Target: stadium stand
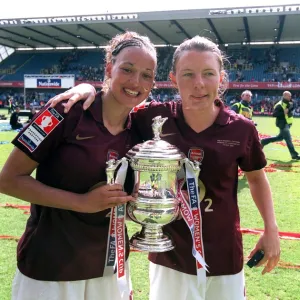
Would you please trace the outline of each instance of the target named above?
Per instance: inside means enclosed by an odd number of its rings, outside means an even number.
[[[76,81],[102,81],[104,76],[104,51],[97,51],[79,51],[47,52],[43,53],[37,52],[28,53],[16,52],[9,57],[0,64],[1,80],[10,81],[22,81],[24,74],[75,74]],[[300,81],[300,49],[296,48],[282,48],[276,50],[276,55],[271,54],[274,49],[270,48],[255,48],[251,49],[238,48],[229,50],[225,53],[230,63],[227,66],[227,71],[231,82],[295,82]],[[273,106],[280,98],[280,91],[266,91],[256,90],[252,100],[254,111],[259,112],[263,105],[265,113],[271,113]],[[164,48],[158,48],[158,64],[157,81],[167,81],[172,57],[174,50],[173,46]],[[28,105],[39,107],[45,103],[58,92],[54,90],[40,91],[32,90],[26,94]],[[22,105],[24,98],[23,90],[19,89],[10,89],[0,88],[0,99],[6,106],[9,96],[14,96],[15,105]],[[154,90],[153,95],[157,100],[164,101],[176,98],[176,94],[175,90],[169,89]],[[239,101],[240,91],[229,90],[226,95],[225,99],[228,105],[233,103]],[[300,94],[296,92],[294,96],[297,105],[296,110],[296,115],[300,115]],[[10,69],[16,70],[13,74],[5,74],[1,70]],[[275,61],[271,60],[275,57]]]
[[[280,98],[284,89],[291,90],[296,104],[295,114],[300,116],[300,47],[295,41],[300,41],[298,26],[300,19],[300,5],[283,5],[271,7],[208,9],[169,12],[157,12],[105,15],[86,16],[50,18],[43,18],[0,20],[0,29],[4,27],[0,40],[0,44],[14,48],[14,52],[0,62],[0,105],[7,107],[9,97],[13,96],[14,105],[24,105],[24,74],[75,74],[75,84],[88,80],[99,88],[104,77],[104,52],[102,48],[112,36],[125,30],[135,30],[150,37],[155,44],[166,46],[157,48],[158,56],[158,68],[156,77],[157,87],[152,93],[152,97],[160,101],[178,100],[178,95],[168,80],[171,62],[175,47],[185,39],[197,34],[205,36],[219,43],[228,60],[226,67],[229,78],[229,89],[223,97],[227,104],[231,105],[240,99],[241,92],[245,89],[249,89],[253,92],[252,104],[255,112],[259,113],[263,107],[265,113],[271,113],[273,106]],[[44,105],[52,96],[62,91],[49,88],[45,89],[27,89],[25,95],[27,107]]]
[[[52,52],[36,52],[28,53],[16,52],[6,59],[0,65],[1,80],[14,81],[23,80],[23,74],[55,74],[74,73],[77,80],[102,81],[104,74],[104,53],[101,48],[97,51],[86,51]],[[276,48],[271,47],[269,48],[229,49],[225,53],[229,61],[227,68],[230,81],[245,82],[283,82],[281,81],[293,82],[300,81],[300,49],[295,47],[293,48]],[[170,47],[158,48],[158,64],[157,81],[167,81],[173,53],[176,48]],[[8,69],[13,69],[13,74],[3,72]],[[272,51],[276,53],[273,56]]]

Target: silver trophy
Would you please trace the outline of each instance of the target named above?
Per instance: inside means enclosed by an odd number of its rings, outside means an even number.
[[[179,201],[176,197],[177,193],[176,175],[180,168],[185,155],[179,151],[179,149],[160,138],[162,127],[167,119],[157,115],[153,120],[152,128],[154,135],[153,139],[137,145],[130,150],[127,154],[131,166],[134,171],[134,190],[133,192],[137,199],[128,203],[127,208],[128,216],[135,222],[142,225],[142,231],[134,234],[130,241],[131,247],[141,251],[156,252],[165,252],[173,249],[174,245],[171,239],[163,233],[162,227],[172,222],[178,217],[179,211]]]
[[[170,237],[163,233],[162,227],[172,222],[178,217],[179,211],[179,199],[177,199],[177,172],[182,169],[183,163],[188,162],[193,165],[194,173],[199,173],[199,164],[190,162],[182,152],[178,148],[163,140],[160,137],[163,125],[168,118],[164,118],[158,116],[153,119],[152,129],[154,134],[154,139],[135,145],[126,155],[134,172],[134,187],[133,194],[137,200],[127,203],[127,213],[131,220],[142,225],[142,230],[133,235],[130,241],[131,247],[141,251],[152,252],[165,252],[174,249],[174,245]],[[125,158],[117,161],[111,160],[107,162],[108,166],[107,170],[108,180],[110,184],[114,183],[114,173],[117,168]]]

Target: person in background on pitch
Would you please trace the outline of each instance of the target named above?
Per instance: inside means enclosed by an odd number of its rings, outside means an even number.
[[[247,90],[245,90],[241,95],[241,101],[236,103],[235,104],[231,106],[231,110],[235,111],[238,114],[240,114],[247,118],[247,119],[252,120],[253,110],[251,106],[250,105],[252,97],[252,95],[251,91]]]
[[[296,160],[300,160],[300,157],[293,144],[290,129],[292,125],[293,121],[293,113],[294,107],[292,99],[292,94],[288,91],[284,91],[283,95],[281,100],[275,104],[273,113],[273,117],[276,117],[276,125],[279,129],[279,134],[276,136],[262,139],[261,142],[262,146],[264,147],[270,143],[276,142],[280,141],[285,140],[287,146],[290,153],[292,159]]]
[[[27,124],[31,122],[34,117],[36,116],[37,112],[35,108],[36,107],[32,107],[30,113],[29,112],[27,123],[26,121]]]
[[[102,92],[97,94],[93,105],[86,110],[82,110],[82,104],[78,103],[68,115],[64,114],[64,107],[58,104],[57,108],[44,107],[28,126],[12,141],[15,146],[0,174],[0,192],[31,203],[31,213],[24,233],[18,244],[17,252],[18,268],[12,286],[12,300],[48,300],[52,299],[67,300],[129,300],[129,295],[125,293],[121,296],[118,288],[117,275],[113,274],[114,268],[114,260],[112,264],[112,275],[105,274],[110,218],[110,208],[135,200],[125,192],[120,184],[107,185],[106,163],[110,158],[118,159],[124,157],[128,150],[139,142],[131,132],[130,111],[148,97],[154,82],[156,67],[156,50],[148,38],[133,32],[126,32],[113,38],[106,49],[106,79]],[[127,260],[129,253],[128,237],[125,232],[126,237],[122,244],[126,250],[123,261]],[[30,176],[36,168],[36,179]],[[126,272],[128,278],[128,268]]]
[[[13,111],[10,117],[10,123],[11,127],[13,130],[17,130],[23,128],[23,124],[20,122],[19,115],[20,111],[20,107],[16,107],[14,113]]]
[[[14,111],[13,98],[11,95],[8,100],[8,114],[10,114]]]
[[[163,139],[176,146],[189,158],[201,162],[201,170],[199,178],[202,222],[202,230],[205,258],[209,270],[205,285],[198,287],[196,265],[192,252],[193,241],[189,229],[183,220],[178,220],[164,227],[164,231],[172,237],[176,246],[174,250],[163,253],[150,253],[150,300],[191,300],[202,299],[211,300],[222,299],[239,300],[245,298],[242,240],[238,207],[237,202],[238,166],[245,172],[253,199],[264,221],[264,232],[251,252],[251,257],[259,250],[264,250],[265,256],[259,265],[266,263],[262,273],[270,272],[278,263],[280,255],[280,246],[270,186],[263,169],[266,162],[256,129],[252,122],[226,109],[221,99],[227,80],[222,54],[217,45],[205,38],[197,36],[184,42],[175,50],[170,78],[178,90],[182,101],[163,103],[154,101],[133,110],[133,120],[144,140],[152,139],[153,135],[151,128],[152,120],[155,116],[169,117],[163,128]],[[61,100],[71,98],[66,107],[67,112],[78,99],[90,97],[83,107],[88,107],[94,96],[94,87],[86,85],[81,85],[51,99],[53,107]]]
[[[33,119],[37,112],[35,108],[36,107],[32,107],[31,111],[28,118],[28,122],[29,122]]]

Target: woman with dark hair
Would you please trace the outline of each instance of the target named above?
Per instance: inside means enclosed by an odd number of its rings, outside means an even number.
[[[129,253],[128,237],[124,227],[124,204],[134,199],[123,190],[124,178],[115,184],[107,184],[106,167],[106,160],[122,158],[130,148],[138,142],[132,133],[129,112],[137,105],[147,98],[153,85],[156,68],[156,50],[148,38],[133,32],[128,32],[113,37],[106,50],[106,85],[101,92],[96,95],[94,104],[84,111],[81,103],[76,104],[69,114],[65,114],[62,104],[53,109],[48,105],[40,111],[30,124],[13,140],[14,148],[0,174],[0,192],[4,193],[31,203],[31,213],[26,226],[25,232],[19,242],[17,252],[18,268],[13,282],[12,293],[12,300],[55,299],[66,300],[129,299],[130,289],[127,261]],[[122,232],[115,235],[116,218],[121,224]],[[30,176],[36,168],[36,179]]]

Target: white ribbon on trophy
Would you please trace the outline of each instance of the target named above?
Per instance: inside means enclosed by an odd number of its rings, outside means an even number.
[[[118,206],[111,208],[111,213],[109,230],[107,247],[106,258],[106,263],[104,272],[104,276],[113,275],[116,266],[117,274],[118,287],[122,298],[124,293],[130,295],[131,292],[129,288],[129,285],[126,279],[126,253],[125,230],[126,203]],[[113,159],[107,162],[108,166],[106,170],[107,174],[107,184],[114,184],[114,183],[122,185],[124,187],[125,180],[128,167],[128,162],[126,158],[123,158],[117,161]],[[115,171],[120,164],[121,165],[116,175],[116,179],[114,179]]]
[[[198,161],[192,162],[186,158],[183,162],[181,170],[177,173],[177,195],[180,200],[181,204],[180,210],[182,216],[190,230],[193,240],[192,253],[196,260],[197,276],[198,285],[206,283],[206,277],[207,265],[204,259],[204,249],[202,235],[202,219],[200,207],[199,189],[198,180],[200,169]],[[187,183],[187,188],[189,197],[189,201],[186,200],[182,193],[182,188],[185,182]],[[183,164],[185,166],[186,172],[184,172]]]

